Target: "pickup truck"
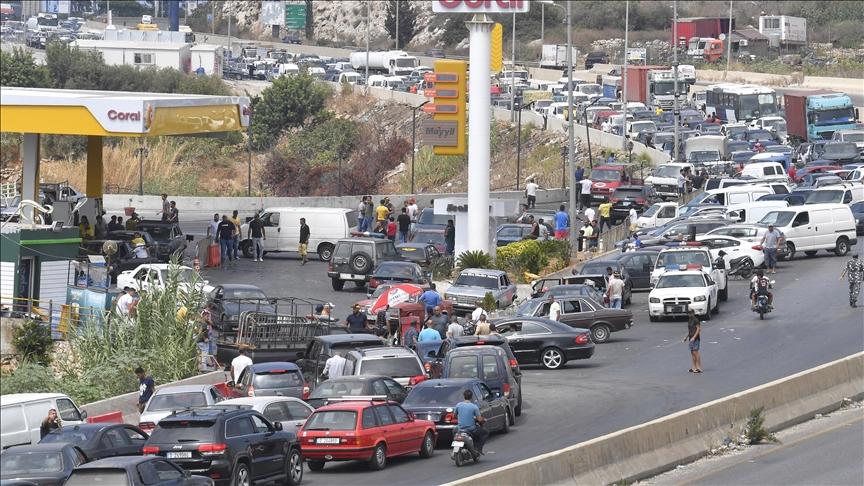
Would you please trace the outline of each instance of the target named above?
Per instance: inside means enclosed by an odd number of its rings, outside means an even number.
[[[652,175],[645,179],[645,183],[654,187],[657,196],[670,199],[677,199],[679,195],[678,186],[678,177],[683,169],[689,169],[691,173],[696,173],[693,164],[687,163],[668,163],[659,166],[653,171]]]
[[[644,180],[636,178],[637,165],[629,164],[605,164],[592,168],[590,179],[592,181],[591,198],[592,203],[597,202],[599,203],[606,202],[618,187],[628,185],[642,185]]]
[[[497,308],[502,309],[512,305],[516,299],[516,286],[510,281],[505,271],[497,270],[470,268],[462,270],[452,285],[444,294],[444,299],[451,302],[455,311],[471,311],[475,309],[478,301],[484,299],[487,293],[491,293],[496,302]]]

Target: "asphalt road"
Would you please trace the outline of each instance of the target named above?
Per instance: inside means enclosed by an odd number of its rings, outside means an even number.
[[[721,304],[720,313],[704,325],[702,347],[704,374],[689,374],[689,352],[681,340],[687,330],[685,321],[650,323],[647,317],[647,293],[634,294],[632,309],[637,319],[633,329],[612,335],[611,341],[599,346],[592,360],[569,363],[565,369],[553,372],[526,365],[523,380],[526,409],[508,436],[492,436],[487,446],[488,453],[479,464],[456,469],[445,450],[438,450],[433,458],[425,460],[415,456],[393,459],[384,472],[368,472],[364,464],[354,462],[328,464],[322,473],[307,472],[303,484],[315,485],[346,484],[437,484],[555,450],[700,404],[858,352],[864,347],[864,312],[848,307],[846,284],[837,279],[846,260],[823,253],[814,258],[803,258],[781,264],[774,293],[777,309],[762,321],[750,311],[745,281],[730,281],[730,300]],[[303,266],[293,256],[269,256],[263,264],[242,259],[234,269],[206,271],[211,283],[228,282],[257,284],[270,294],[330,300],[336,304],[336,316],[347,315],[350,304],[366,295],[360,289],[332,292],[324,264],[316,261]]]

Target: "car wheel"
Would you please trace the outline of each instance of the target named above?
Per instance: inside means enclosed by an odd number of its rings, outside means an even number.
[[[375,447],[373,455],[369,462],[369,468],[373,470],[382,470],[386,465],[386,446],[383,444],[379,444]]]
[[[836,255],[841,257],[846,255],[849,251],[849,247],[848,240],[844,237],[842,237],[837,240],[834,252]]]
[[[599,324],[591,328],[591,334],[592,340],[596,343],[604,343],[609,339],[610,331],[609,327],[604,324]]]
[[[241,245],[241,250],[244,257],[245,258],[253,258],[252,245],[248,244],[243,244],[245,245]]]
[[[332,244],[327,243],[321,244],[318,248],[318,253],[320,260],[327,262],[332,258],[334,247]]]
[[[793,243],[787,241],[786,244],[786,256],[783,260],[791,260],[795,257],[794,256],[796,250],[795,247]]]
[[[817,253],[817,251],[813,250],[809,250],[804,252],[807,257],[814,257]]]
[[[503,422],[503,426],[501,430],[502,433],[505,434],[509,433],[512,417],[512,413],[511,411],[508,407],[505,411],[505,415],[506,415]]]
[[[252,483],[251,478],[251,473],[248,466],[242,462],[238,462],[235,466],[234,471],[232,477],[231,486],[251,486]]]
[[[727,301],[728,299],[728,284],[727,282],[727,287],[723,289],[718,292],[718,296],[720,301]]]
[[[659,317],[653,315],[649,315],[649,321],[652,322],[657,322],[659,321]]]
[[[291,449],[286,460],[286,473],[285,484],[288,486],[298,486],[301,484],[303,476],[303,459],[300,450],[296,449]]]
[[[345,282],[343,280],[336,278],[331,278],[331,283],[333,290],[337,291],[341,291],[343,289],[344,285]]]
[[[372,266],[372,258],[366,253],[361,252],[354,255],[351,259],[349,264],[351,269],[353,273],[358,274],[364,274],[368,273]]]
[[[306,463],[308,467],[311,471],[322,471],[325,465],[325,461],[315,460],[307,460]]]
[[[434,453],[435,440],[432,431],[427,431],[424,437],[423,441],[422,446],[419,452],[420,457],[425,458],[433,457],[432,456]]]
[[[548,369],[559,369],[564,365],[565,361],[564,356],[560,349],[553,347],[545,348],[541,353],[541,364]]]
[[[706,322],[707,321],[711,320],[712,312],[711,307],[711,303],[710,298],[707,303],[707,306],[705,314],[704,313],[703,318]]]

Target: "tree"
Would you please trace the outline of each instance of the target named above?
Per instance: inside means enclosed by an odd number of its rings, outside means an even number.
[[[321,83],[317,83],[314,78],[306,73],[293,76],[278,78],[267,88],[263,91],[260,97],[253,100],[253,112],[251,129],[253,146],[258,149],[265,149],[273,146],[284,131],[289,129],[303,126],[315,118],[325,116],[325,103],[331,94],[330,88]]]
[[[385,27],[391,39],[395,39],[397,26],[396,19],[396,13],[398,8],[399,18],[398,27],[399,31],[398,36],[398,44],[400,48],[404,48],[413,38],[416,33],[416,13],[411,2],[404,0],[390,0],[387,5],[386,12]]]
[[[37,87],[46,88],[52,85],[49,71],[43,66],[37,65],[30,53],[16,46],[11,53],[6,51],[0,51],[0,81],[0,85],[5,86],[28,87]]]

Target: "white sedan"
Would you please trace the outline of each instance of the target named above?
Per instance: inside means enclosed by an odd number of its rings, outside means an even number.
[[[721,251],[725,253],[723,257],[726,264],[727,270],[731,268],[731,261],[743,257],[749,258],[753,264],[754,269],[760,267],[764,264],[764,253],[760,250],[754,249],[754,246],[759,244],[747,240],[731,236],[715,234],[697,236],[696,240],[708,247],[713,259],[718,258]]]
[[[234,405],[239,407],[252,409],[259,412],[272,423],[281,422],[283,430],[295,433],[302,427],[308,417],[314,410],[310,405],[300,399],[292,397],[270,396],[262,397],[249,397],[235,398],[223,401],[219,405]]]
[[[128,287],[134,288],[139,291],[145,291],[151,287],[160,288],[164,288],[169,277],[169,272],[170,264],[143,264],[132,270],[128,270],[120,273],[117,278],[117,288],[122,289]],[[192,268],[185,266],[178,266],[177,269],[179,273],[178,277],[179,287],[184,290],[189,288],[193,283],[200,287],[203,292],[208,293],[212,292],[214,287],[209,285],[208,281],[201,279],[200,275]]]
[[[649,294],[649,317],[651,321],[656,321],[663,317],[686,316],[689,309],[693,309],[697,315],[706,320],[710,320],[712,314],[718,310],[718,290],[717,285],[710,276],[701,270],[671,270],[662,274]]]

